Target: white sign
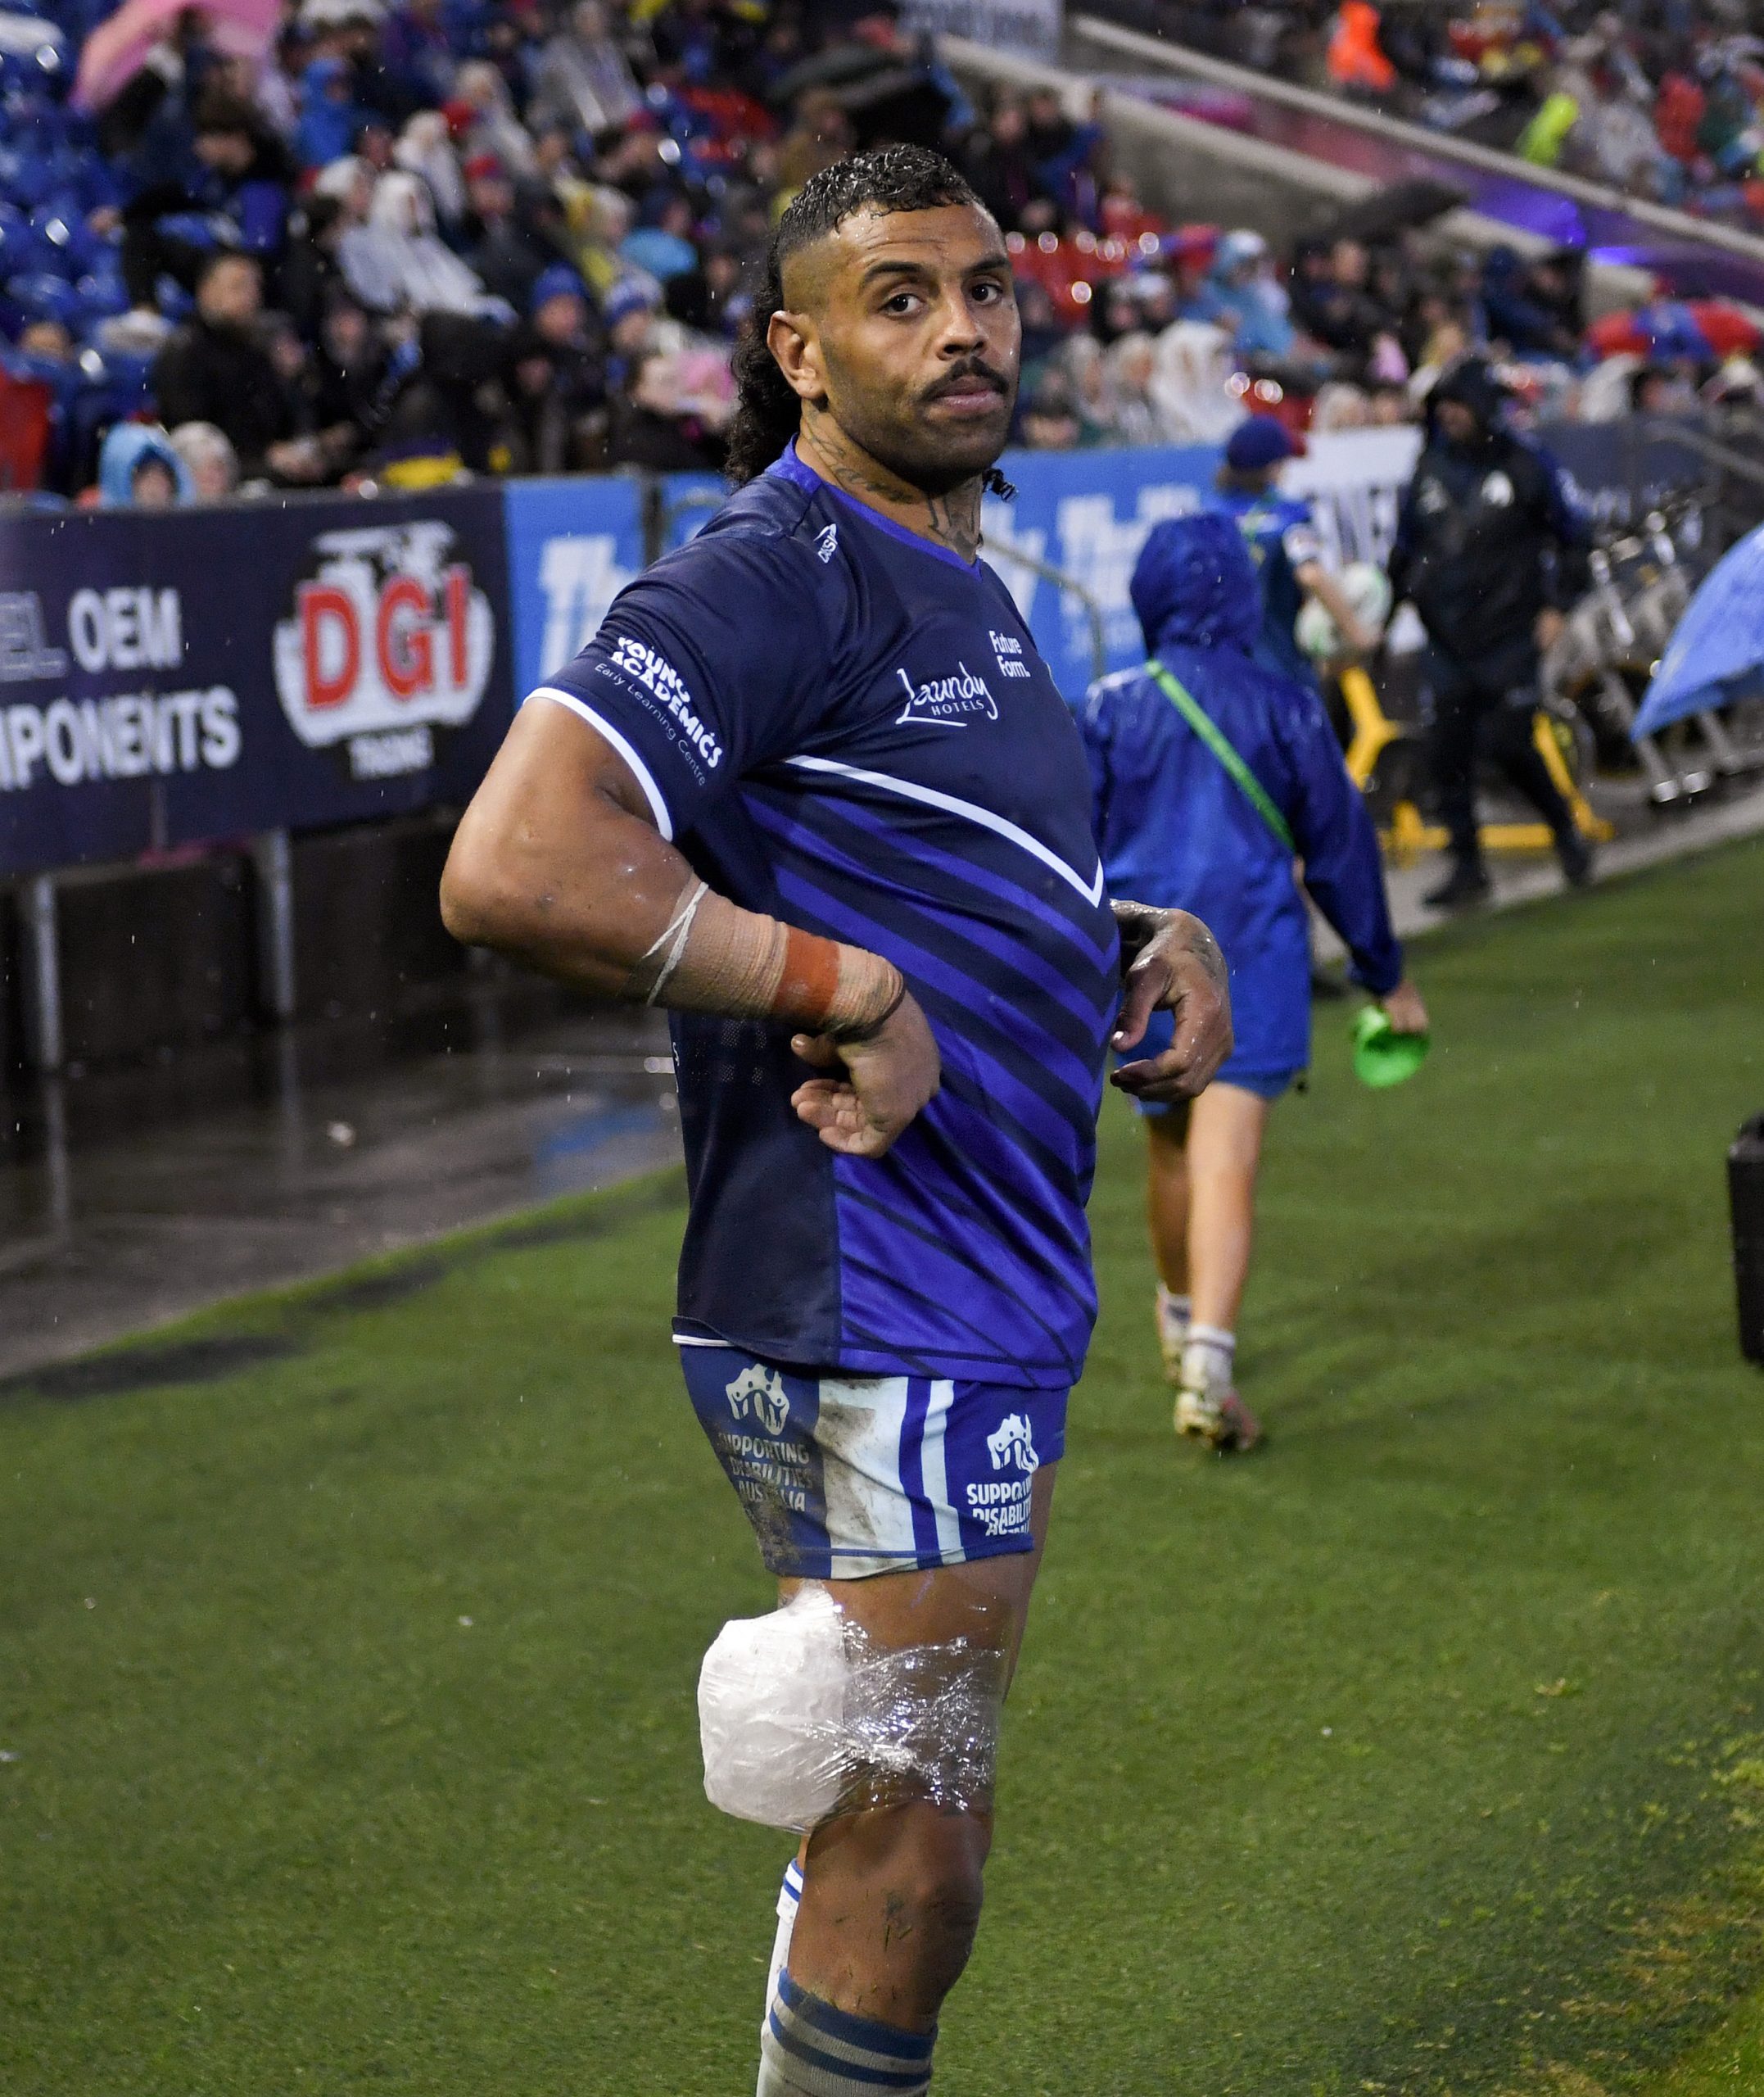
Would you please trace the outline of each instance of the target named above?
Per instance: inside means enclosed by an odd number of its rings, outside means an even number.
[[[900,16],[901,28],[909,35],[954,36],[1000,52],[1057,61],[1062,41],[1063,0],[907,0]]]

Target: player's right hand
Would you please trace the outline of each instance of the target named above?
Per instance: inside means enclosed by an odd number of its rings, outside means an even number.
[[[1413,983],[1405,977],[1393,990],[1377,1001],[1398,1035],[1426,1035],[1429,1030],[1429,1017],[1422,995]]]
[[[826,1035],[795,1035],[792,1039],[793,1053],[816,1068],[840,1074],[808,1080],[793,1094],[791,1103],[800,1119],[817,1130],[823,1144],[844,1155],[880,1158],[940,1089],[940,1058],[934,1039],[921,1008],[909,993],[873,1037],[856,1043]]]

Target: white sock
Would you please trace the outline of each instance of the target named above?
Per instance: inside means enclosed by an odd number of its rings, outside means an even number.
[[[1233,1376],[1235,1336],[1232,1331],[1195,1323],[1190,1326],[1182,1358],[1182,1383],[1187,1388],[1208,1393],[1222,1392],[1231,1388]]]
[[[1160,1282],[1156,1293],[1156,1320],[1160,1339],[1165,1347],[1179,1350],[1187,1339],[1192,1317],[1192,1301],[1188,1296],[1174,1294]]]
[[[803,1878],[799,1861],[793,1857],[785,1871],[777,1900],[777,1926],[767,1978],[765,2011],[762,2015],[762,2032],[768,2028],[778,1990],[778,1977],[786,1966],[803,1888]]]
[[[880,2097],[884,2091],[896,2097],[928,2097],[936,2034],[913,2031],[844,2011],[798,1985],[787,1970],[780,1975],[778,2001],[762,2038],[756,2097]]]

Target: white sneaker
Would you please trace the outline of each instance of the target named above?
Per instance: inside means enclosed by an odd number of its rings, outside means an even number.
[[[1217,1453],[1247,1452],[1264,1438],[1261,1425],[1233,1387],[1208,1390],[1185,1386],[1179,1388],[1174,1406],[1174,1426],[1179,1436],[1199,1439]]]

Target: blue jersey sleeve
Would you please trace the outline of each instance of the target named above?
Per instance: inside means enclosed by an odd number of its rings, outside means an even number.
[[[663,837],[686,835],[705,809],[747,774],[795,750],[826,707],[835,681],[827,599],[838,583],[808,548],[772,532],[708,530],[638,577],[617,596],[593,641],[567,667],[531,695],[563,704],[595,727],[633,770]]]

